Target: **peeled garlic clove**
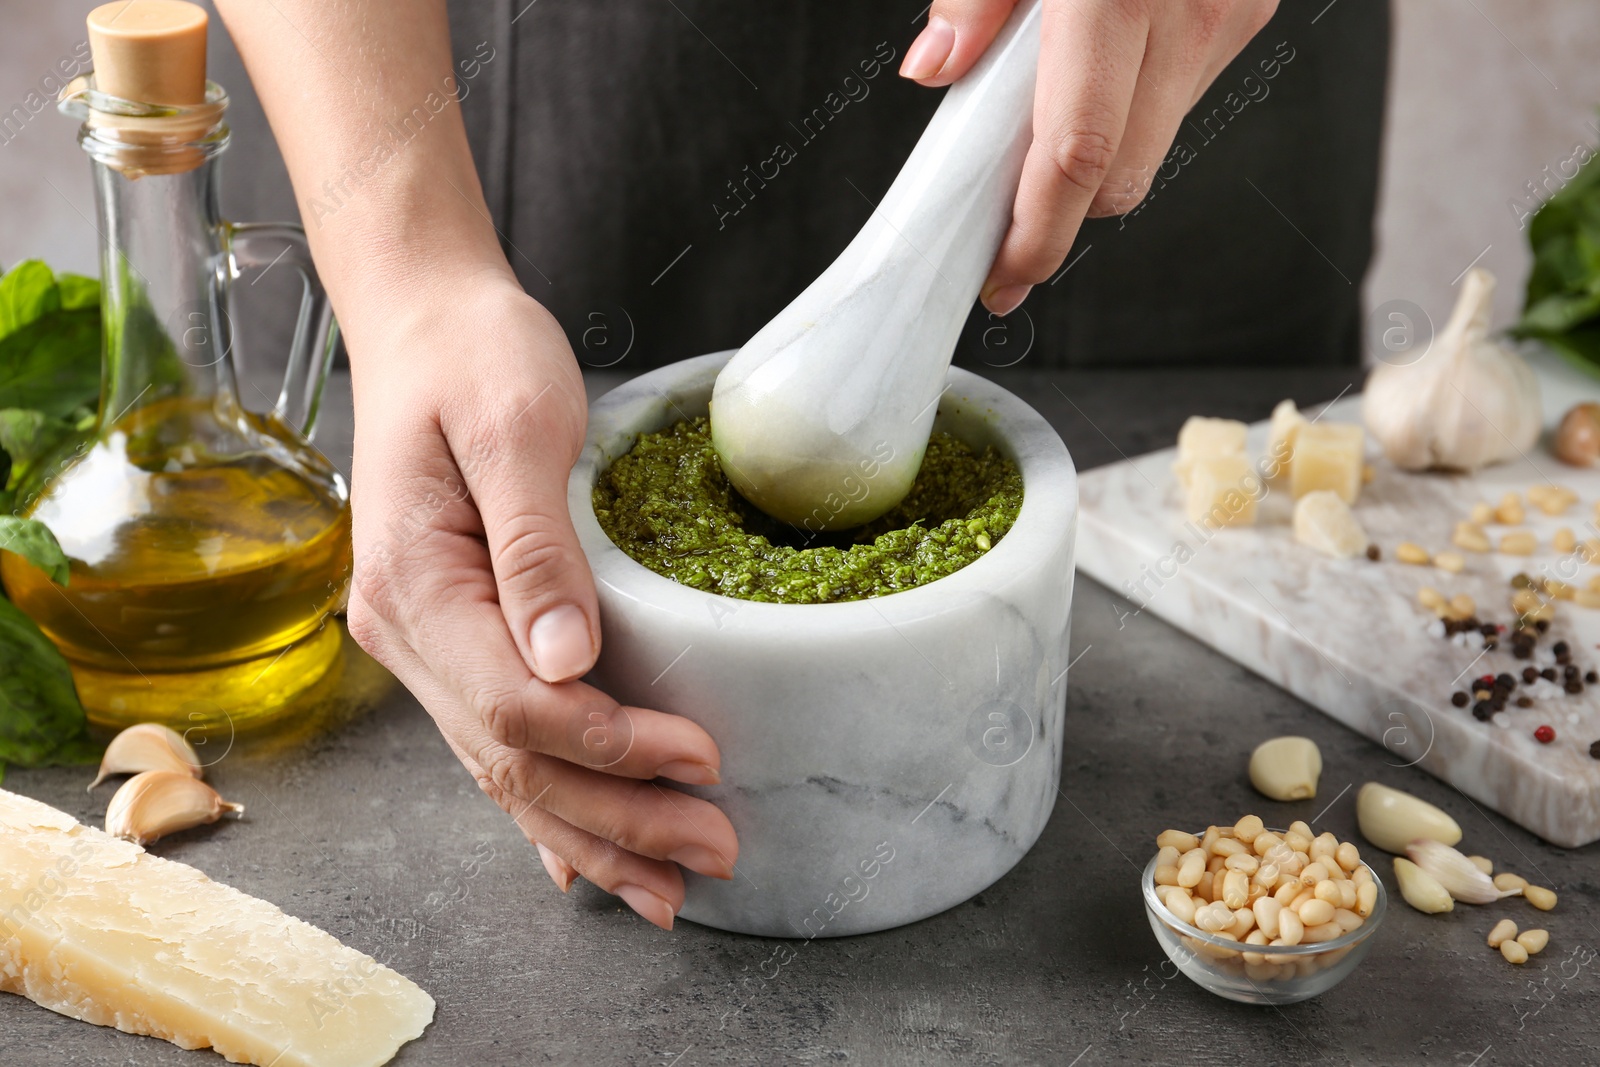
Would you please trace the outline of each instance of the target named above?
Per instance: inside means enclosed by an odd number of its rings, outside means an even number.
[[[1408,470],[1439,468],[1469,471],[1519,455],[1533,446],[1542,427],[1542,410],[1535,376],[1518,354],[1494,340],[1488,332],[1494,277],[1483,269],[1474,269],[1464,278],[1461,295],[1449,321],[1422,356],[1404,365],[1380,364],[1368,378],[1363,395],[1363,415],[1368,429],[1394,464]]]
[[[106,833],[144,846],[166,835],[216,821],[225,814],[242,816],[244,805],[224,801],[211,787],[185,773],[158,770],[139,773],[124,783],[112,797],[106,815]]]
[[[1438,808],[1410,794],[1373,782],[1367,782],[1359,792],[1356,801],[1358,825],[1363,836],[1377,847],[1393,853],[1404,852],[1408,844],[1420,837],[1453,846],[1461,840],[1462,832],[1455,820]]]
[[[1558,459],[1568,464],[1576,466],[1592,466],[1600,456],[1600,404],[1588,402],[1575,405],[1564,414],[1554,439],[1553,450]]]
[[[1431,914],[1453,911],[1454,900],[1439,881],[1405,857],[1395,857],[1394,862],[1394,871],[1402,898],[1416,910]]]
[[[159,770],[180,773],[198,779],[203,774],[197,753],[185,738],[170,728],[156,723],[142,723],[127,728],[118,733],[107,747],[97,776],[88,788],[92,790],[109,776]]]
[[[1320,751],[1312,739],[1296,736],[1272,738],[1256,747],[1249,761],[1249,775],[1252,785],[1259,791],[1272,799],[1284,801],[1306,799],[1315,797],[1322,766]]]
[[[1502,891],[1496,888],[1491,878],[1462,853],[1450,846],[1434,840],[1422,838],[1410,842],[1405,849],[1407,855],[1417,866],[1440,882],[1453,899],[1471,904],[1484,904],[1512,895],[1521,895],[1522,889]]]

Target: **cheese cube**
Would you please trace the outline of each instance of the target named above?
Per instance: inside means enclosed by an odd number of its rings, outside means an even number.
[[[1188,486],[1190,472],[1195,462],[1204,458],[1245,455],[1247,428],[1245,423],[1235,420],[1192,416],[1185,421],[1178,434],[1177,451],[1173,469],[1180,485]]]
[[[1262,480],[1256,470],[1242,454],[1196,459],[1188,470],[1186,510],[1189,521],[1215,527],[1255,524],[1257,504],[1264,492]]]
[[[1269,442],[1263,465],[1264,472],[1270,479],[1288,475],[1291,469],[1294,441],[1299,429],[1309,423],[1300,412],[1292,399],[1285,399],[1274,408],[1269,422]]]
[[[1306,494],[1295,503],[1293,514],[1293,529],[1296,540],[1336,558],[1350,558],[1365,551],[1369,543],[1368,536],[1348,506],[1334,491],[1318,490]]]
[[[1358,424],[1322,422],[1310,422],[1295,431],[1293,460],[1290,471],[1292,495],[1296,500],[1308,493],[1320,490],[1332,490],[1347,504],[1355,503],[1363,483],[1364,453],[1364,428]]]
[[[213,881],[193,867],[159,858],[33,800],[0,790],[0,990],[17,993],[70,1018],[162,1038],[185,1048],[213,1048],[231,1061],[280,1067],[376,1067],[389,1061],[403,1043],[420,1036],[433,1017],[434,1000],[409,980],[273,905]]]

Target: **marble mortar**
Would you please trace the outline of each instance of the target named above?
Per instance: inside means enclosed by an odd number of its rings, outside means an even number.
[[[688,588],[645,568],[612,544],[594,517],[591,493],[598,476],[643,433],[706,413],[715,376],[731,351],[683,361],[636,378],[597,400],[591,411],[586,446],[569,482],[569,507],[598,590],[604,646],[590,680],[622,703],[681,714],[706,727],[722,749],[722,785],[681,788],[721,805],[740,835],[741,854],[731,883],[686,873],[685,919],[731,932],[797,938],[859,934],[913,922],[961,903],[1002,877],[1033,846],[1053,807],[1060,778],[1077,503],[1077,477],[1066,447],[1047,422],[1017,397],[971,373],[954,368],[934,425],[977,447],[993,444],[1020,466],[1025,498],[1014,528],[982,559],[927,586],[879,598],[835,604],[787,605],[737,600]]]

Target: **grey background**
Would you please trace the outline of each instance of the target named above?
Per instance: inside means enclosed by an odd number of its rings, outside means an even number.
[[[1080,577],[1074,612],[1062,795],[1039,843],[1015,869],[972,901],[921,923],[876,935],[790,944],[797,956],[768,981],[776,943],[683,924],[664,934],[584,882],[563,899],[512,825],[461,770],[414,699],[396,687],[367,708],[335,709],[337,727],[305,744],[267,755],[231,752],[210,773],[222,793],[249,806],[246,820],[193,832],[155,847],[338,935],[418,981],[440,1002],[426,1038],[403,1049],[398,1064],[652,1064],[664,1067],[757,1063],[960,1064],[1576,1064],[1600,1061],[1596,846],[1572,852],[1551,847],[1145,613],[1119,629],[1114,595]],[[1426,917],[1395,901],[1362,969],[1322,998],[1278,1010],[1225,1003],[1172,972],[1145,921],[1137,880],[1160,829],[1260,814],[1270,822],[1305,817],[1343,837],[1355,836],[1353,795],[1370,778],[1410,790],[1449,810],[1465,828],[1465,846],[1557,888],[1562,902],[1546,916],[1517,901]],[[997,379],[1035,404],[1061,431],[1083,469],[1167,444],[1190,411],[1262,419],[1277,399],[1328,400],[1351,383],[1340,371],[999,373]],[[16,997],[0,997],[0,1062],[17,1067],[197,1064],[208,1055],[65,1020]],[[1321,745],[1325,766],[1319,798],[1291,805],[1263,801],[1247,784],[1246,755],[1257,741],[1283,733],[1305,733]],[[11,771],[4,785],[99,825],[108,793],[84,794],[84,769]],[[1500,915],[1551,930],[1550,948],[1518,970],[1482,941]],[[334,417],[322,443],[341,462],[348,460],[349,424]]]

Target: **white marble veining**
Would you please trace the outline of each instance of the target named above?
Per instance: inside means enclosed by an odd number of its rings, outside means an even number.
[[[1555,844],[1574,848],[1600,838],[1600,763],[1587,750],[1600,736],[1600,687],[1538,700],[1528,710],[1510,706],[1487,725],[1449,702],[1452,693],[1486,672],[1519,674],[1528,661],[1513,659],[1507,642],[1495,651],[1461,647],[1427,632],[1432,616],[1415,602],[1420,586],[1473,596],[1483,618],[1509,623],[1510,577],[1520,571],[1584,583],[1600,571],[1552,551],[1549,536],[1560,526],[1572,527],[1579,540],[1600,535],[1593,505],[1600,500],[1600,470],[1575,470],[1538,447],[1521,460],[1462,476],[1408,474],[1375,457],[1376,476],[1356,504],[1356,514],[1385,555],[1381,562],[1331,559],[1293,542],[1286,489],[1274,489],[1262,503],[1258,526],[1208,531],[1186,525],[1168,449],[1084,474],[1078,567],[1128,599],[1120,624],[1137,628],[1141,610],[1159,616],[1388,748],[1396,770],[1386,781],[1403,787],[1403,767],[1415,764]],[[1459,574],[1398,563],[1392,555],[1397,542],[1411,540],[1434,552],[1450,549],[1453,527],[1479,499],[1493,502],[1545,480],[1568,486],[1583,497],[1565,516],[1550,518],[1529,505],[1525,527],[1537,533],[1542,548],[1532,557],[1466,553],[1467,569]],[[1553,640],[1567,639],[1579,667],[1600,666],[1600,613],[1560,601],[1551,634],[1539,645],[1545,667]],[[1600,394],[1596,384],[1546,360],[1537,364],[1549,422],[1571,403]],[[1323,419],[1359,422],[1359,396],[1331,405]],[[1265,423],[1251,427],[1251,451],[1258,456],[1266,445]],[[1542,722],[1555,727],[1557,738],[1546,746],[1531,735]],[[1509,528],[1489,526],[1492,540]]]
[[[747,342],[718,378],[714,392],[714,444],[735,487],[768,514],[813,530],[854,526],[885,513],[908,491],[920,465],[955,344],[1005,234],[1029,144],[1042,17],[1040,0],[1023,0],[973,69],[951,87],[892,185],[856,237],[812,284]]]
[[[822,605],[784,605],[742,601],[700,592],[649,571],[612,545],[594,518],[590,495],[598,472],[631,446],[637,434],[706,413],[714,375],[731,353],[718,353],[672,365],[629,382],[598,401],[591,410],[588,443],[570,481],[569,504],[598,588],[604,639],[593,682],[624,703],[682,714],[706,727],[722,748],[724,784],[691,791],[723,806],[741,837],[741,855],[733,882],[688,874],[683,918],[734,932],[805,938],[881,930],[932,915],[965,900],[1003,876],[1033,845],[1054,806],[1061,764],[1077,481],[1066,447],[1048,423],[1015,397],[969,373],[954,370],[936,424],[976,446],[992,443],[1020,464],[1026,496],[1016,525],[984,558],[928,586],[870,600]]]

